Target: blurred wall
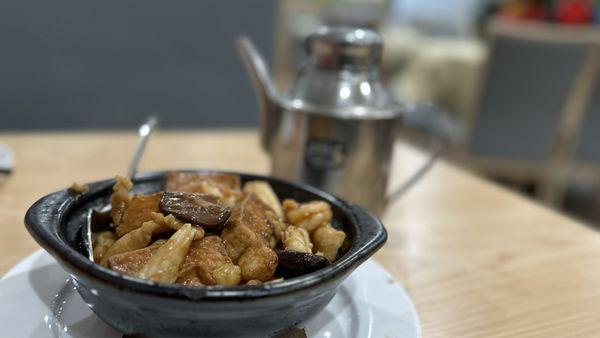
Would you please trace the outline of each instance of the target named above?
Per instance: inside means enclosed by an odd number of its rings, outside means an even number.
[[[276,9],[275,0],[240,1],[228,0],[180,0],[176,1],[142,0],[85,1],[81,0],[5,0],[0,3],[0,129],[122,128],[138,125],[149,112],[158,112],[163,127],[251,126],[256,124],[256,101],[248,78],[232,44],[234,37],[242,33],[251,37],[270,62]]]

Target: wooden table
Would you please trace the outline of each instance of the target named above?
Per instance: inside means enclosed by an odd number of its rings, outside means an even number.
[[[385,247],[376,254],[375,259],[384,265],[406,289],[412,298],[421,318],[425,337],[515,337],[519,336],[556,337],[600,336],[600,236],[594,231],[568,218],[443,162],[437,164],[424,180],[417,185],[400,200],[391,205],[383,219],[389,231],[389,239]],[[59,134],[0,134],[0,140],[15,149],[17,163],[14,174],[0,186],[0,275],[21,259],[38,248],[24,229],[22,220],[26,209],[38,197],[71,184],[104,178],[125,171],[136,140],[133,132],[125,133]],[[259,150],[257,134],[246,131],[203,131],[182,133],[162,132],[153,136],[141,165],[144,170],[154,169],[207,167],[266,173],[268,169],[267,157]],[[423,160],[422,154],[401,145],[395,158],[394,182],[403,179]]]

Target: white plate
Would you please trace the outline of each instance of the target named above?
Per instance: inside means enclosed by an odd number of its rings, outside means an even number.
[[[34,338],[57,337],[123,337],[119,333],[98,319],[82,300],[75,290],[68,276],[60,267],[53,258],[41,250],[34,253],[19,263],[0,280],[0,319],[1,327],[0,337],[29,337]],[[307,324],[305,331],[309,337],[398,337],[417,338],[422,336],[417,314],[408,296],[403,289],[383,268],[370,259],[356,270],[344,283],[334,298],[325,310]]]

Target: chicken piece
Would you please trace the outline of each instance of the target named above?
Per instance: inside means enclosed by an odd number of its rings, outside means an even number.
[[[271,236],[269,243],[271,248],[275,248],[282,240],[283,233],[289,225],[282,221],[284,220],[271,211],[266,211],[265,214],[269,223],[273,226],[273,236]]]
[[[254,193],[264,203],[268,206],[275,212],[278,217],[283,218],[283,212],[281,204],[277,196],[272,189],[269,183],[265,181],[256,180],[244,183],[243,190],[246,194]]]
[[[162,226],[152,221],[144,222],[142,226],[126,234],[122,237],[116,240],[114,244],[104,254],[100,264],[106,267],[108,266],[108,259],[113,256],[118,254],[143,248],[149,245],[152,235]]]
[[[237,202],[243,198],[243,194],[241,190],[241,181],[238,175],[222,174],[214,174],[214,175],[195,173],[172,172],[166,175],[165,182],[165,190],[169,191],[192,192],[200,193],[216,197],[226,206],[233,207]]]
[[[186,224],[173,234],[169,240],[161,246],[141,269],[137,274],[137,277],[158,282],[171,283],[175,282],[178,276],[180,268],[186,258],[191,244],[195,234],[195,231],[190,224]]]
[[[206,285],[238,285],[241,279],[241,270],[233,264],[227,253],[224,243],[218,236],[209,236],[198,241],[194,241],[191,246],[188,254],[182,266],[182,271],[186,272],[191,269],[195,270],[200,282]]]
[[[312,240],[314,244],[315,251],[322,253],[325,258],[331,262],[333,262],[337,257],[339,249],[342,245],[347,235],[342,231],[338,230],[334,228],[329,224],[318,228],[313,231],[312,236]]]
[[[241,269],[241,273],[243,281],[258,280],[264,282],[272,279],[277,267],[278,259],[277,255],[271,248],[264,246],[259,247],[251,247],[245,250],[238,260],[238,264]]]
[[[163,243],[154,243],[147,247],[140,249],[119,254],[113,256],[108,259],[108,267],[113,270],[123,274],[135,276],[154,254]]]
[[[185,223],[179,220],[172,215],[164,216],[162,213],[152,212],[151,215],[152,220],[157,223],[165,226],[175,231],[179,230]],[[194,240],[199,240],[203,238],[205,234],[205,232],[203,228],[199,226],[195,225],[191,225],[194,230],[196,230]]]
[[[113,245],[117,239],[117,237],[115,233],[111,231],[103,231],[101,232],[97,232],[92,234],[92,238],[93,256],[95,262],[100,262],[107,251]]]
[[[149,195],[137,195],[131,198],[123,214],[122,221],[116,228],[116,234],[120,237],[131,231],[140,227],[145,222],[152,220],[151,214],[154,212],[160,212],[159,207],[159,203],[162,193],[156,193]],[[168,227],[164,226],[159,229],[157,233],[171,231]]]
[[[127,178],[117,175],[115,179],[116,181],[113,187],[113,192],[110,197],[111,211],[111,216],[115,225],[119,225],[122,221],[123,214],[131,199],[131,197],[129,193],[133,185],[133,183]]]
[[[312,253],[312,249],[313,245],[310,239],[309,233],[306,229],[293,226],[289,226],[283,233],[282,238],[283,246],[285,251],[291,251],[307,253]]]
[[[213,270],[212,275],[217,285],[231,286],[238,285],[242,279],[241,274],[242,272],[240,267],[231,263],[226,263],[217,268]]]
[[[306,229],[310,233],[318,227],[326,225],[330,223],[332,218],[332,213],[330,205],[324,201],[313,201],[305,203],[299,203],[290,199],[283,200],[283,210],[287,221],[293,225]]]
[[[192,267],[186,270],[181,270],[177,278],[175,283],[180,284],[187,286],[200,286],[204,285],[201,281],[196,271],[196,267]]]
[[[274,227],[271,219],[267,216],[267,212],[274,212],[267,206],[254,194],[249,194],[234,208],[225,228],[221,233],[221,237],[225,243],[228,254],[234,263],[248,247],[270,246],[271,240],[274,235]]]

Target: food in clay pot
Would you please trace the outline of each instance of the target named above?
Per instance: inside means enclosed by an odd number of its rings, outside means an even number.
[[[100,264],[122,274],[163,283],[175,283],[193,287],[212,285],[228,286],[273,283],[316,271],[325,267],[337,259],[347,234],[331,226],[332,214],[330,205],[324,201],[299,202],[292,199],[285,199],[283,205],[267,181],[250,181],[243,184],[239,176],[228,174],[208,174],[173,172],[166,175],[163,191],[145,195],[132,195],[130,191],[133,185],[127,178],[117,176],[111,197],[111,214],[114,231],[104,231],[93,234],[94,260]]]

